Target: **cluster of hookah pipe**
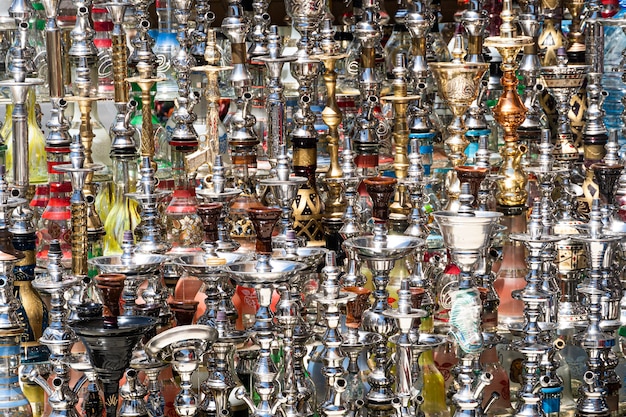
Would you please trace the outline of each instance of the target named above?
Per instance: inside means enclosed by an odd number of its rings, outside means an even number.
[[[180,158],[176,198],[204,199],[187,207],[171,203],[164,212],[183,226],[163,228],[162,208],[170,193],[158,187],[151,90],[159,81],[147,17],[148,1],[104,3],[113,20],[112,36],[115,115],[110,152],[118,174],[128,173],[140,158],[139,178],[121,174],[120,200],[141,206],[140,224],[132,225],[130,211],[110,215],[103,225],[95,210],[94,173],[105,168],[93,162],[92,104],[101,99],[94,90],[96,54],[87,1],[79,4],[67,56],[72,64],[72,96],[66,96],[57,1],[45,1],[50,113],[46,142],[50,186],[58,194],[72,191],[71,198],[57,198],[70,219],[70,251],[55,239],[38,255],[40,270],[31,286],[51,302],[32,346],[19,343],[24,332],[14,276],[32,253],[24,243],[35,232],[26,198],[29,187],[29,148],[25,106],[29,90],[44,81],[29,77],[32,57],[27,40],[29,4],[15,1],[9,10],[17,25],[7,85],[12,95],[12,183],[0,175],[0,354],[0,411],[9,416],[40,415],[35,394],[26,399],[18,383],[45,392],[50,416],[158,417],[172,410],[178,415],[331,416],[420,416],[436,403],[440,412],[477,417],[490,414],[503,392],[484,396],[495,376],[481,367],[480,354],[509,338],[509,346],[523,355],[520,384],[511,414],[530,416],[559,413],[567,388],[557,371],[563,331],[576,333],[572,340],[586,351],[586,368],[574,413],[604,417],[619,412],[620,390],[616,344],[622,324],[623,197],[626,183],[616,137],[610,137],[602,121],[602,58],[591,57],[587,65],[579,64],[583,38],[580,3],[566,2],[573,19],[569,48],[539,49],[539,9],[535,1],[523,2],[519,22],[511,0],[504,1],[498,36],[485,36],[489,18],[479,1],[469,2],[459,19],[468,36],[467,54],[460,36],[455,36],[451,62],[427,62],[427,35],[437,18],[428,2],[408,1],[405,24],[411,35],[412,50],[396,54],[388,96],[377,74],[377,56],[382,37],[378,0],[364,0],[353,32],[360,45],[357,82],[361,106],[351,133],[340,137],[343,114],[337,102],[337,63],[345,59],[322,0],[289,0],[284,6],[300,36],[295,54],[286,57],[277,27],[269,25],[268,2],[255,1],[252,31],[239,0],[230,0],[221,29],[230,42],[231,65],[221,65],[207,2],[199,2],[195,28],[190,27],[191,1],[174,0],[179,49],[173,60],[179,93],[169,143]],[[524,310],[515,322],[499,322],[489,254],[503,234],[527,247],[527,285],[501,297],[521,301]],[[582,188],[576,185],[579,155],[567,113],[587,75],[587,120],[581,135],[585,148],[585,168],[597,192],[590,201],[587,223],[573,209]],[[435,91],[453,113],[444,136],[449,166],[443,182],[445,206],[429,215],[423,208],[438,182],[429,148],[437,134],[431,116]],[[500,168],[492,167],[488,137],[483,46],[497,49],[502,59],[502,92],[492,113],[503,134]],[[443,345],[454,345],[457,362],[448,396],[434,397],[421,376],[420,357]],[[432,291],[434,267],[423,258],[435,236],[459,273],[451,280],[447,318],[432,325],[434,309],[444,298]],[[321,116],[328,129],[329,163],[322,196],[317,185],[317,139],[313,107],[320,78],[326,86],[327,100]],[[217,143],[219,73],[226,72],[237,106],[228,126],[228,151],[220,153]],[[250,66],[267,76],[268,138],[259,138],[251,108],[253,83]],[[171,299],[164,276],[194,276],[203,283],[204,312],[195,319],[198,301]],[[254,289],[257,305],[251,327],[237,326],[238,312],[233,302],[235,287]],[[298,83],[299,100],[292,131],[287,133],[283,76],[285,63]],[[206,73],[207,135],[201,142],[194,126],[200,94],[192,88],[193,73]],[[584,27],[590,44],[601,46],[603,22],[595,4],[589,4]],[[539,96],[547,93],[556,101],[556,135],[543,128]],[[380,145],[390,130],[393,138],[393,176],[384,176],[379,166]],[[141,90],[142,120],[139,150],[130,120],[139,103],[128,98],[131,82]],[[73,101],[81,113],[80,133],[71,139],[63,111]],[[523,216],[530,211],[527,231],[505,231],[498,223],[504,216]],[[175,399],[167,406],[160,374],[170,369],[178,376]],[[130,5],[138,22],[130,55],[122,23]],[[402,262],[411,272],[401,280],[394,303],[390,301],[390,274]],[[258,148],[265,140],[271,170],[268,178],[258,178]],[[407,216],[409,226],[397,236],[390,232],[391,214]],[[256,235],[255,252],[246,251],[238,237]],[[547,20],[559,18],[560,6],[544,2]],[[206,164],[211,171],[196,192],[194,177]],[[466,165],[468,144],[480,141],[473,165]],[[535,178],[540,192],[529,202],[528,176]],[[305,368],[309,345],[315,346],[308,363],[322,365],[310,375]],[[382,103],[391,103],[393,123],[380,116]],[[47,359],[30,364],[28,355],[47,350]],[[104,229],[111,230],[109,246],[101,244]],[[370,220],[360,194],[371,199]],[[518,70],[526,89],[518,94]],[[280,346],[280,368],[274,359],[275,347]],[[80,340],[86,352],[72,352]],[[72,386],[71,372],[83,374]],[[18,375],[19,357],[26,359]],[[242,228],[231,232],[231,222]]]

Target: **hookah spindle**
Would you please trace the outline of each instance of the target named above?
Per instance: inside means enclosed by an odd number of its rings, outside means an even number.
[[[247,210],[248,215],[252,223],[257,235],[256,242],[256,252],[259,254],[272,254],[272,245],[271,240],[274,227],[278,221],[282,213],[282,210],[277,208],[259,207],[254,207]]]

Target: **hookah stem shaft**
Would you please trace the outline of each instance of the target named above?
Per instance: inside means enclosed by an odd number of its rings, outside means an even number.
[[[150,91],[151,83],[150,87],[146,85],[142,85],[142,125],[141,146],[140,151],[141,157],[148,157],[151,159],[154,157],[155,149],[153,137],[152,112],[151,105]]]
[[[92,151],[92,146],[95,135],[94,135],[91,123],[91,114],[92,102],[89,100],[81,100],[78,102],[81,115],[81,122],[79,132],[80,132],[81,142],[83,143],[85,156],[85,165],[93,164]],[[85,189],[91,192],[92,191],[92,184],[93,172],[89,172],[85,181]]]
[[[28,134],[27,111],[25,102],[20,101],[16,101],[12,112],[13,132],[13,147],[14,151],[13,164],[13,171],[15,188],[19,190],[21,197],[25,197],[29,184],[29,169]]]
[[[127,103],[129,99],[128,84],[126,80],[127,74],[127,49],[125,36],[122,32],[121,34],[115,34],[111,36],[112,44],[112,58],[113,66],[114,88],[114,99],[116,103]]]
[[[88,255],[87,214],[87,205],[84,200],[80,202],[72,202],[71,207],[72,235],[71,239],[72,247],[72,273],[76,276],[86,276],[88,273],[87,259]]]
[[[330,157],[330,165],[327,176],[329,178],[339,178],[343,175],[339,163],[339,142],[338,127],[342,120],[342,114],[338,106],[336,98],[336,85],[337,75],[335,71],[335,59],[331,58],[325,61],[326,69],[324,76],[328,99],[327,104],[327,108],[333,111],[328,113],[325,118],[328,119],[327,123],[329,127],[328,142],[328,149]]]
[[[46,46],[48,61],[48,69],[49,93],[51,98],[61,98],[64,96],[63,73],[63,69],[61,61],[62,57],[61,40],[61,34],[59,28],[55,26],[54,28],[46,28]]]

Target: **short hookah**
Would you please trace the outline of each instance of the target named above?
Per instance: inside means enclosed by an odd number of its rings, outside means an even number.
[[[15,250],[12,244],[12,237],[8,228],[8,216],[9,210],[26,201],[20,200],[10,202],[7,184],[4,180],[4,167],[0,167],[0,174],[0,225],[0,245],[4,260],[0,264],[0,343],[3,348],[1,354],[2,360],[7,362],[8,366],[2,368],[2,379],[1,392],[4,399],[0,403],[0,410],[3,414],[32,415],[31,405],[19,386],[18,370],[20,363],[20,339],[24,330],[16,311],[19,301],[15,300],[13,283],[14,279],[13,274],[14,265],[19,259],[23,258],[23,254]]]
[[[329,252],[326,257],[326,265],[323,271],[325,280],[321,287],[320,291],[314,297],[315,301],[320,305],[323,310],[326,323],[326,328],[322,340],[324,347],[321,354],[321,359],[324,364],[322,371],[326,380],[326,395],[319,407],[323,411],[333,407],[336,394],[334,387],[338,380],[342,378],[344,372],[343,364],[345,357],[342,347],[343,338],[338,330],[340,314],[340,306],[344,306],[349,302],[354,300],[357,295],[351,292],[343,291],[338,281],[339,275],[339,270],[335,264],[335,257],[333,252]]]
[[[276,367],[270,357],[270,348],[274,338],[273,315],[270,309],[271,296],[273,289],[290,281],[307,266],[297,262],[272,260],[271,232],[280,214],[280,210],[260,207],[248,209],[251,220],[254,224],[257,235],[256,250],[257,261],[236,262],[224,267],[225,272],[240,285],[255,288],[260,306],[255,315],[255,323],[252,328],[255,333],[254,340],[260,347],[259,354],[253,372],[253,378],[254,388],[260,397],[258,404],[254,403],[243,387],[238,388],[235,393],[236,398],[245,400],[255,417],[273,417],[286,398],[276,398],[276,384],[275,377],[277,373]]]
[[[480,398],[483,390],[493,377],[489,373],[482,374],[477,378],[474,373],[474,362],[484,347],[484,341],[480,326],[481,301],[478,291],[473,285],[473,270],[491,237],[502,213],[485,211],[473,211],[470,206],[472,198],[467,184],[462,184],[462,192],[460,198],[462,204],[458,212],[441,211],[433,213],[446,246],[449,250],[453,261],[461,270],[458,288],[452,295],[452,305],[450,313],[451,331],[457,342],[461,353],[457,379],[457,391],[452,398],[456,408],[455,416],[466,415],[482,415]]]
[[[415,320],[419,319],[427,315],[426,311],[413,308],[413,304],[411,300],[411,293],[408,280],[403,280],[398,295],[398,308],[387,310],[382,313],[386,316],[396,320],[399,332],[390,339],[396,346],[396,367],[399,371],[397,375],[395,392],[401,404],[402,415],[417,415],[418,406],[415,395],[412,389],[415,376],[411,374],[414,368],[413,347],[415,341],[411,338],[410,331],[413,329]]]
[[[550,316],[544,315],[544,322],[540,322],[542,314],[541,307],[546,308],[551,295],[542,288],[541,278],[541,271],[544,266],[542,255],[548,245],[552,245],[561,239],[560,237],[543,233],[542,216],[540,202],[535,204],[528,227],[529,232],[525,234],[512,234],[511,239],[523,242],[528,249],[529,254],[527,260],[529,267],[529,273],[526,278],[527,284],[525,288],[519,291],[518,297],[525,303],[524,313],[526,322],[520,324],[519,332],[514,323],[510,325],[511,331],[516,334],[523,333],[523,339],[519,345],[515,345],[516,350],[524,354],[525,358],[523,364],[522,385],[519,396],[520,400],[517,407],[516,415],[541,415],[540,407],[542,398],[539,393],[540,385],[546,387],[548,381],[546,375],[538,379],[538,370],[541,358],[552,348],[544,343],[545,332],[556,329],[556,322],[547,322]],[[553,412],[558,411],[559,407],[557,402],[556,410],[549,410]],[[552,388],[561,388],[560,384]]]
[[[197,324],[195,325],[178,326],[165,331],[155,336],[143,347],[149,356],[166,363],[171,363],[172,369],[180,375],[180,389],[174,400],[174,409],[179,416],[191,417],[196,415],[199,400],[197,395],[192,388],[192,374],[197,370],[202,356],[217,338],[218,334],[215,328]]]
[[[383,340],[374,348],[375,358],[375,367],[367,378],[371,388],[366,397],[366,406],[370,412],[383,415],[387,415],[393,411],[392,396],[393,377],[389,373],[389,363],[387,339],[397,331],[395,320],[383,314],[389,307],[387,286],[389,279],[389,274],[393,267],[396,260],[401,259],[413,252],[424,243],[420,238],[399,236],[387,236],[387,224],[389,213],[389,202],[394,193],[397,180],[386,177],[375,177],[364,180],[369,194],[372,198],[374,206],[373,211],[373,216],[375,223],[373,236],[355,237],[349,239],[344,242],[345,247],[354,252],[360,260],[365,261],[372,272],[375,289],[374,293],[375,301],[371,308],[364,312],[362,327],[366,331],[382,334]]]
[[[611,350],[615,343],[615,335],[607,333],[615,329],[614,325],[602,326],[603,317],[608,310],[603,299],[607,290],[604,275],[609,274],[613,267],[613,259],[620,237],[607,235],[603,231],[602,215],[599,200],[594,200],[590,214],[590,219],[584,235],[574,236],[576,240],[581,241],[585,244],[588,256],[588,279],[579,286],[579,291],[586,298],[588,309],[588,325],[585,331],[580,336],[581,345],[588,355],[587,366],[588,371],[585,375],[585,380],[577,406],[577,415],[584,415],[590,413],[599,416],[605,416],[615,411],[618,404],[616,396],[620,387],[619,380],[615,383],[613,367],[611,363]]]
[[[70,377],[71,348],[79,339],[67,324],[66,319],[67,312],[65,307],[64,294],[78,283],[83,277],[72,274],[64,274],[61,262],[62,254],[60,245],[58,241],[52,241],[48,253],[49,262],[47,268],[48,274],[38,276],[32,284],[38,291],[50,295],[51,302],[50,317],[50,324],[39,341],[50,349],[50,363],[55,376],[52,387],[49,386],[47,379],[41,376],[47,371],[39,369],[29,375],[32,380],[43,388],[49,397],[49,402],[54,412],[60,415],[77,416],[78,414],[74,407],[79,402],[76,393],[87,379],[83,378],[72,389],[69,385]],[[85,410],[100,408],[100,413],[102,413],[103,404],[92,403],[84,406]]]

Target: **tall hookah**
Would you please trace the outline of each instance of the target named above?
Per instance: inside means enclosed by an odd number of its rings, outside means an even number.
[[[299,108],[294,115],[295,126],[291,133],[291,138],[293,145],[293,168],[296,176],[304,177],[309,180],[300,188],[297,199],[300,203],[295,205],[294,212],[294,228],[298,234],[311,241],[323,241],[324,231],[322,223],[323,207],[321,196],[316,184],[317,154],[317,132],[314,125],[315,117],[310,107],[313,103],[315,96],[314,84],[322,71],[321,61],[313,56],[315,43],[312,35],[317,29],[325,11],[326,2],[322,0],[315,0],[297,1],[289,0],[286,4],[287,14],[292,18],[293,26],[301,35],[298,44],[297,59],[289,64],[293,77],[299,82]]]
[[[412,253],[423,244],[422,240],[414,237],[396,236],[388,236],[387,231],[390,207],[389,203],[395,192],[395,187],[397,180],[387,177],[374,177],[364,180],[367,190],[373,201],[374,234],[370,236],[352,237],[344,242],[345,247],[357,255],[359,259],[366,262],[368,267],[372,271],[374,287],[374,304],[363,313],[362,329],[366,331],[377,333],[382,336],[382,340],[373,347],[374,359],[375,364],[368,378],[370,389],[365,398],[365,405],[371,415],[388,416],[394,412],[394,399],[393,390],[394,378],[390,372],[390,360],[387,342],[389,337],[396,333],[396,320],[385,312],[390,309],[387,286],[389,282],[389,275],[397,259],[401,259]]]

